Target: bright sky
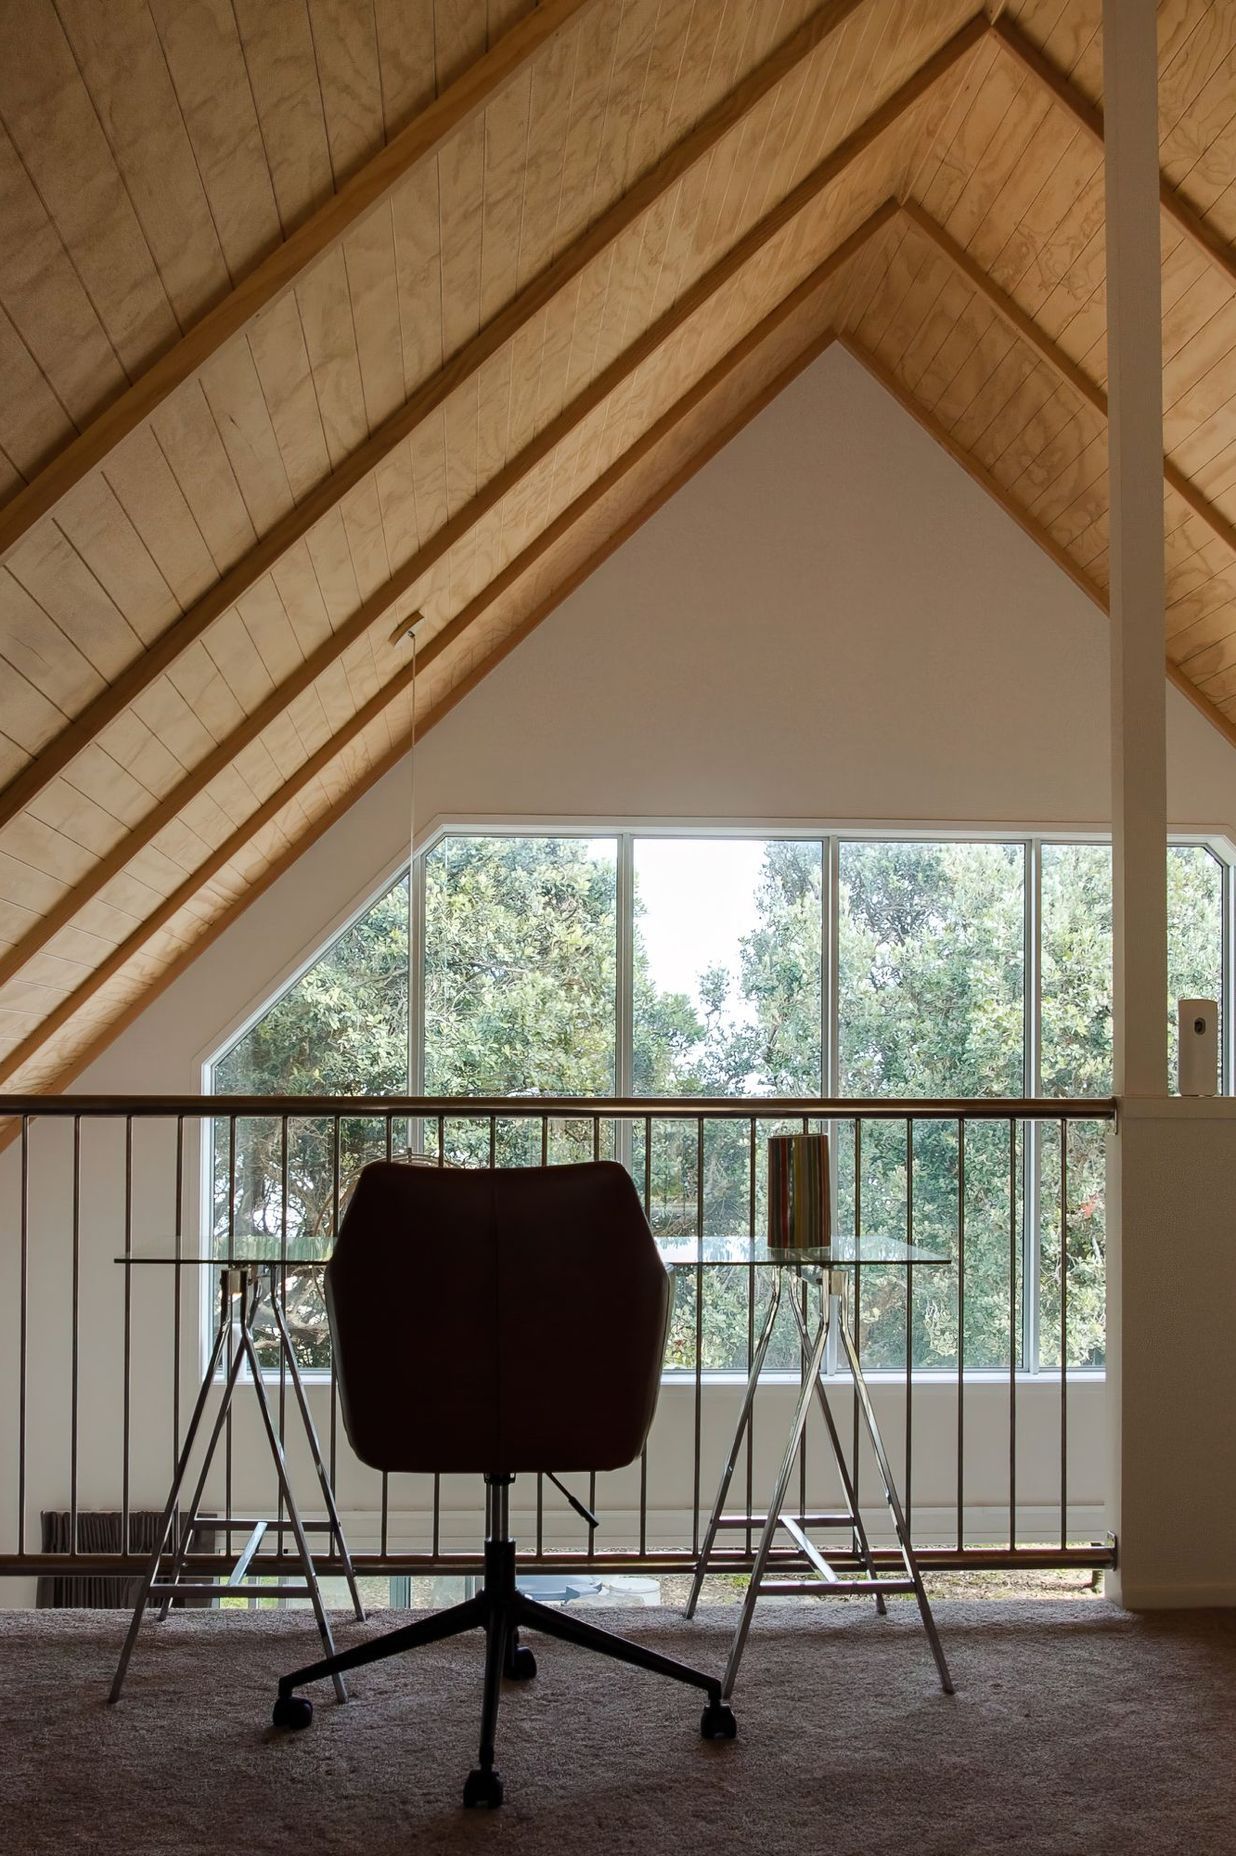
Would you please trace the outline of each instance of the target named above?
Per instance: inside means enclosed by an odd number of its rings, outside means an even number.
[[[723,964],[736,974],[740,939],[756,925],[755,888],[765,848],[760,841],[737,839],[683,840],[654,838],[637,840],[635,847],[636,894],[643,907],[640,924],[653,979],[660,990],[684,992],[696,1000],[698,974],[711,965]]]

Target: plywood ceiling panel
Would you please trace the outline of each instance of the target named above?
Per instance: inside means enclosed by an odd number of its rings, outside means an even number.
[[[1100,0],[1022,0],[988,11],[967,0],[723,0],[545,0],[149,0],[14,0],[0,27],[0,1080],[38,1089],[60,1083],[400,753],[412,720],[407,648],[391,628],[422,611],[417,716],[428,727],[823,342],[836,334],[1094,598],[1106,595],[1108,517]],[[1233,9],[1207,0],[1165,0],[1160,8],[1167,651],[1174,675],[1236,736],[1236,58]]]

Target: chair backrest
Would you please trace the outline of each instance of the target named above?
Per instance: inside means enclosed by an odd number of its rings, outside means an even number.
[[[387,1471],[567,1471],[617,1469],[638,1457],[655,1411],[669,1310],[668,1281],[631,1179],[621,1165],[603,1162],[521,1169],[441,1169],[386,1162],[366,1167],[349,1204],[325,1278],[344,1425],[354,1450],[365,1463]]]

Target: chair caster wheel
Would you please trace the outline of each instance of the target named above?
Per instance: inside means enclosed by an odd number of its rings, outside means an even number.
[[[525,1646],[517,1646],[508,1658],[504,1673],[507,1679],[518,1682],[534,1679],[537,1674],[537,1663],[533,1651]]]
[[[272,1710],[272,1722],[276,1728],[292,1731],[299,1731],[309,1727],[313,1717],[313,1703],[301,1695],[278,1696]]]
[[[501,1806],[504,1794],[501,1778],[495,1770],[473,1769],[465,1782],[463,1794],[463,1805],[468,1808],[479,1807],[495,1809]]]
[[[701,1714],[700,1731],[703,1738],[711,1740],[734,1740],[737,1736],[737,1722],[731,1707],[723,1701],[718,1700],[707,1705]]]

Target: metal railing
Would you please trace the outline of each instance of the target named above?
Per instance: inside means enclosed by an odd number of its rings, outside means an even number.
[[[856,1272],[851,1311],[923,1565],[940,1569],[1107,1567],[1115,1550],[1102,1533],[1101,1132],[1116,1114],[1114,1100],[954,1100],[88,1096],[0,1098],[0,1544],[0,1576],[127,1574],[142,1568],[131,1517],[162,1502],[204,1361],[203,1334],[218,1295],[202,1255],[262,1254],[281,1264],[285,1309],[297,1259],[327,1256],[354,1178],[367,1159],[425,1151],[440,1162],[505,1164],[613,1154],[631,1168],[654,1230],[668,1234],[758,1233],[763,1215],[763,1137],[785,1129],[828,1129],[833,1140],[837,1229],[883,1230],[946,1250],[953,1261],[926,1283],[902,1271],[896,1288],[872,1265]],[[762,1283],[758,1267],[712,1279],[701,1263],[680,1274],[671,1351],[658,1419],[639,1465],[589,1482],[601,1524],[583,1535],[538,1476],[523,1497],[523,1568],[673,1572],[691,1568],[755,1335]],[[395,1576],[480,1570],[472,1493],[439,1478],[374,1476],[347,1449],[325,1323],[312,1291],[292,1314],[358,1573]],[[247,1526],[264,1490],[242,1422],[229,1416],[223,1467],[211,1493],[222,1550]],[[760,1391],[744,1467],[748,1512],[761,1493],[760,1415],[791,1395],[800,1355],[789,1336]],[[78,1517],[103,1510],[119,1515],[115,1552],[82,1551]],[[816,1456],[803,1447],[796,1496],[802,1515],[828,1500]],[[35,1540],[35,1519],[49,1509],[68,1515],[69,1552],[45,1552]],[[851,1473],[860,1492],[874,1481],[853,1408]],[[193,1553],[187,1566],[204,1577],[226,1576],[233,1552]],[[271,1548],[251,1570],[279,1570],[285,1518],[272,1507]],[[719,1571],[750,1569],[750,1531],[718,1557]],[[876,1561],[894,1560],[872,1505]],[[587,1337],[565,1337],[559,1370],[569,1398],[571,1345]],[[1075,1475],[1075,1403],[1082,1400],[1082,1471]],[[157,1255],[168,1267],[145,1271],[116,1264]],[[286,1374],[279,1375],[280,1423],[287,1413]]]

